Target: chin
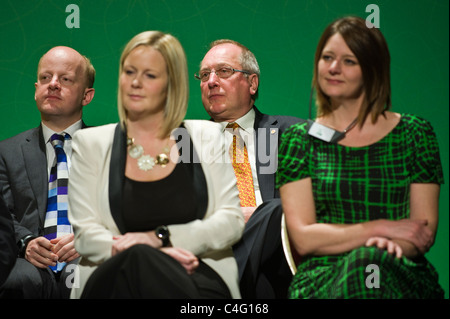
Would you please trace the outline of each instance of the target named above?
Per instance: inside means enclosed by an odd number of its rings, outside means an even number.
[[[225,111],[226,110],[226,106],[222,104],[215,104],[213,103],[209,105],[209,112],[213,114],[219,114]]]

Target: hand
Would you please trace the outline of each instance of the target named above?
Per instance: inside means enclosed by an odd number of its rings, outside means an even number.
[[[54,245],[52,249],[53,253],[57,254],[59,262],[69,262],[79,257],[79,253],[75,250],[74,241],[74,234],[72,233],[67,235],[66,235],[50,240],[50,243]]]
[[[199,262],[197,257],[191,252],[187,250],[177,247],[164,247],[160,249],[161,251],[167,254],[179,262],[186,270],[189,275],[193,274],[194,273],[196,268],[199,266]]]
[[[149,232],[134,232],[126,233],[123,235],[113,237],[114,241],[112,247],[112,256],[113,256],[129,248],[134,245],[139,244],[146,244],[152,247],[157,248],[161,248],[162,244],[161,240],[156,236],[154,230]]]
[[[244,218],[245,223],[247,223],[247,222],[256,209],[258,207],[241,207],[241,208]]]
[[[389,228],[390,226],[389,238],[394,239],[399,239],[408,241],[412,243],[417,249],[421,254],[424,254],[430,249],[434,242],[434,238],[433,233],[427,226],[428,223],[427,220],[419,220],[404,219],[396,221],[390,221]]]
[[[44,237],[39,237],[29,241],[29,242],[26,248],[25,255],[25,259],[35,266],[39,268],[45,268],[49,266],[55,266],[59,256],[52,251],[53,245],[49,240]]]
[[[386,238],[380,237],[372,237],[367,240],[367,241],[365,245],[368,247],[372,246],[376,246],[380,249],[387,250],[389,254],[394,255],[394,253],[397,258],[401,258],[403,253],[402,249],[398,244],[393,241]]]

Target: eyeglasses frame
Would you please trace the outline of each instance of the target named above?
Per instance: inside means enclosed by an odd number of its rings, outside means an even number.
[[[249,75],[253,74],[252,73],[246,70],[235,69],[235,68],[226,66],[228,67],[223,67],[219,69],[221,69],[225,68],[230,69],[234,72],[229,76],[225,78],[220,77],[217,72],[217,70],[213,69],[211,70],[207,79],[206,80],[202,80],[200,76],[199,77],[198,72],[194,74],[194,77],[202,82],[204,82],[208,81],[210,77],[213,72],[221,79],[226,79],[232,76],[235,72],[240,72]]]

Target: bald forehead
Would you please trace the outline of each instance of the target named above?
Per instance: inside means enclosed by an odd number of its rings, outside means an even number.
[[[242,48],[234,44],[230,43],[223,43],[225,44],[220,44],[213,47],[208,51],[203,60],[201,67],[208,67],[212,64],[229,64],[235,67],[241,64],[240,57],[242,52]]]
[[[51,49],[46,53],[42,57],[39,62],[38,67],[38,73],[42,66],[43,67],[50,65],[59,65],[66,68],[69,70],[79,71],[78,70],[84,71],[86,62],[82,55],[72,48],[60,46],[61,47],[55,47]]]

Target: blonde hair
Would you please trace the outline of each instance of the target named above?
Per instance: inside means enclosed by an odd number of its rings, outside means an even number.
[[[158,31],[146,31],[136,35],[128,42],[123,51],[120,59],[119,76],[122,75],[124,62],[132,50],[139,46],[148,46],[160,52],[165,60],[167,67],[168,80],[167,95],[164,117],[164,122],[162,126],[162,137],[168,136],[172,130],[180,126],[185,117],[187,110],[189,90],[188,75],[186,56],[183,48],[178,40],[172,35]],[[123,105],[121,93],[119,88],[118,93],[118,112],[120,123],[124,129],[126,126],[127,113]]]

